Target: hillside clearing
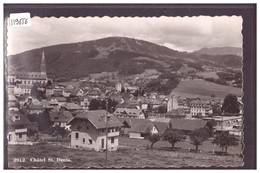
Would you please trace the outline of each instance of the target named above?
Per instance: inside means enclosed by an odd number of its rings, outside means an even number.
[[[239,97],[243,96],[242,95],[242,89],[233,87],[231,86],[227,86],[214,83],[203,80],[193,80],[189,81],[181,81],[178,86],[174,89],[173,90],[171,94],[172,95],[184,97],[202,97],[200,98],[206,97],[210,97],[214,94],[215,97],[224,99],[227,94],[233,94]]]

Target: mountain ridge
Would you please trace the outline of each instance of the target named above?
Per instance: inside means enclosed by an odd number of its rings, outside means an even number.
[[[176,50],[173,50],[164,46],[159,45],[147,41],[124,37],[108,37],[95,40],[72,43],[68,43],[44,47],[23,52],[15,55],[8,56],[8,65],[19,71],[39,71],[42,50],[45,52],[46,66],[48,72],[53,74],[57,77],[64,78],[76,78],[83,77],[91,73],[97,73],[105,71],[108,72],[113,72],[123,70],[128,67],[129,73],[136,70],[137,73],[141,72],[140,69],[174,70],[182,64],[188,62],[198,62],[209,61],[205,58],[202,58],[198,55],[180,52]],[[235,61],[229,64],[235,67],[239,67],[241,66],[240,62],[236,60],[238,57],[228,57],[229,60],[235,60]],[[225,56],[215,56],[213,58],[209,55],[210,63],[214,63],[214,59],[219,57],[225,60]]]

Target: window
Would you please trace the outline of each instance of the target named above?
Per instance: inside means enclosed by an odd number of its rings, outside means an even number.
[[[75,133],[75,138],[77,141],[79,137],[79,133]]]
[[[85,138],[83,138],[83,144],[85,144]]]
[[[89,144],[92,144],[92,139],[89,139]]]
[[[103,132],[104,132],[104,129],[100,130]]]
[[[111,138],[111,142],[113,145],[114,141],[114,137]]]

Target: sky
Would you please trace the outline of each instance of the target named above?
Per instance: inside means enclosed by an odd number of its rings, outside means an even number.
[[[7,27],[7,41],[8,45],[7,50],[8,55],[20,53],[29,50],[57,44],[72,43],[98,39],[113,36],[122,36],[145,40],[180,51],[186,51],[191,52],[206,47],[221,47],[225,46],[238,47],[242,47],[242,16],[230,16],[211,17],[207,16],[189,17],[168,17],[162,16],[164,17],[112,17],[93,17],[75,18],[71,17],[67,18],[54,18],[56,17],[47,18],[33,17],[31,20],[31,26],[25,27]]]

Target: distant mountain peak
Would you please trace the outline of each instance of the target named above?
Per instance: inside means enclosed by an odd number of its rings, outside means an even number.
[[[234,55],[241,56],[241,58],[243,54],[242,52],[242,48],[237,47],[233,47],[228,46],[224,47],[205,47],[193,52],[195,54],[200,54],[217,55]]]

